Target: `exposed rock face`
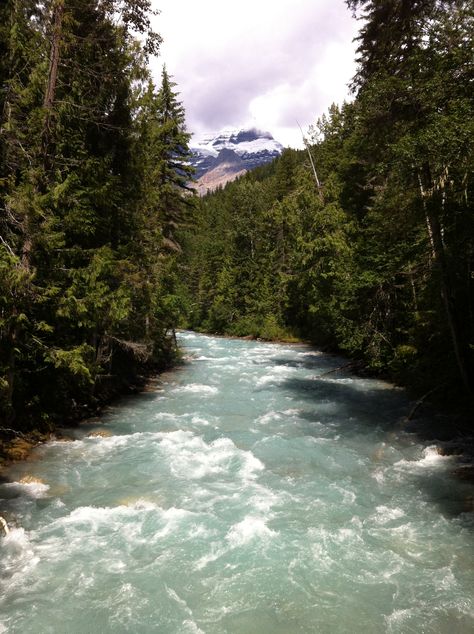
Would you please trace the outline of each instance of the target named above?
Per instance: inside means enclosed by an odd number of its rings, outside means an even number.
[[[247,169],[244,162],[241,157],[232,150],[224,148],[220,151],[213,164],[208,170],[202,174],[197,183],[197,187],[199,195],[203,195],[210,191],[215,190],[217,187],[222,186],[229,182],[246,173]]]
[[[222,131],[216,135],[208,135],[190,145],[194,156],[192,163],[196,169],[197,188],[201,195],[236,178],[251,169],[269,162],[281,154],[283,150],[283,146],[272,138],[272,134],[254,129],[231,129]]]

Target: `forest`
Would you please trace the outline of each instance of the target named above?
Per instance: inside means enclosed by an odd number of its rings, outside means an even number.
[[[288,340],[301,337],[329,350],[341,351],[367,369],[409,388],[411,394],[467,416],[472,408],[474,337],[474,218],[473,210],[474,68],[473,60],[474,10],[471,2],[419,0],[407,2],[349,1],[349,8],[365,18],[358,39],[358,71],[352,82],[354,101],[332,106],[309,131],[306,151],[287,150],[274,163],[257,169],[203,199],[196,216],[196,227],[186,233],[184,260],[189,326],[203,331]]]
[[[0,342],[0,417],[6,430],[53,429],[56,423],[83,417],[90,410],[152,371],[170,364],[175,351],[171,334],[178,314],[173,261],[180,249],[176,235],[177,228],[191,213],[194,198],[188,194],[190,171],[183,108],[177,99],[173,83],[164,68],[160,86],[153,84],[148,65],[149,56],[157,54],[161,37],[151,29],[151,2],[147,0],[53,0],[43,3],[32,0],[8,0],[0,6],[0,101],[1,125],[0,148]]]
[[[473,156],[474,122],[473,4],[464,0],[348,0],[348,9],[362,18],[358,44],[358,71],[352,82],[353,101],[332,107],[309,130],[306,150],[286,150],[279,159],[198,200],[193,191],[184,108],[166,68],[158,86],[152,80],[148,59],[159,51],[161,37],[151,29],[151,0],[6,0],[0,7],[0,418],[4,434],[34,430],[48,431],[67,420],[79,420],[98,405],[173,362],[176,354],[173,329],[182,326],[208,332],[273,339],[303,339],[361,362],[370,370],[409,388],[415,394],[465,413],[471,407],[474,376],[474,273]]]

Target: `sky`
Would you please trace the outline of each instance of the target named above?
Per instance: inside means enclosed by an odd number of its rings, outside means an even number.
[[[359,26],[343,0],[237,0],[153,0],[153,6],[161,12],[155,19],[154,27],[164,39],[160,56],[152,61],[153,72],[158,83],[163,63],[174,79],[186,112],[187,129],[197,137],[229,127],[255,127],[272,133],[276,140],[286,146],[302,147],[302,139],[298,124],[305,130],[321,116],[333,102],[340,103],[349,97],[348,84],[355,72],[355,45],[353,41]]]

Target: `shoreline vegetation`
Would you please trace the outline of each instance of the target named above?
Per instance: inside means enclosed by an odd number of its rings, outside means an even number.
[[[188,132],[175,84],[164,67],[159,86],[153,82],[148,59],[159,52],[161,38],[152,28],[152,0],[8,1],[0,4],[0,87],[0,195],[0,427],[14,457],[24,455],[29,440],[44,439],[66,420],[82,420],[88,412],[173,360],[173,333],[178,324],[201,331],[290,343],[299,340],[353,359],[354,369],[405,387],[415,402],[409,419],[426,411],[438,412],[431,432],[445,436],[472,434],[474,390],[474,100],[472,89],[472,52],[474,6],[463,1],[399,3],[347,0],[348,7],[361,19],[352,102],[332,106],[309,130],[304,150],[285,150],[277,160],[254,170],[199,200],[193,191]]]
[[[72,441],[70,435],[64,433],[64,429],[78,427],[95,418],[100,419],[104,409],[126,395],[138,394],[155,389],[155,381],[159,379],[161,373],[177,369],[183,361],[180,348],[176,348],[173,357],[160,367],[150,367],[142,374],[137,374],[132,381],[117,383],[118,388],[111,392],[103,393],[92,406],[88,407],[81,417],[73,414],[52,431],[45,433],[35,430],[25,433],[10,429],[11,439],[5,439],[5,428],[0,428],[0,479],[4,478],[9,467],[18,462],[28,460],[34,448],[51,440]],[[393,429],[416,435],[420,441],[434,442],[440,455],[457,457],[452,474],[465,481],[474,483],[474,438],[466,420],[450,427],[446,425],[446,415],[420,400],[407,402],[407,414],[404,418],[393,423]],[[340,356],[341,352],[319,349],[310,342],[293,337],[286,339],[266,339],[252,335],[232,335],[195,331],[202,335],[217,338],[262,342],[272,344],[310,347],[328,355]],[[388,377],[372,372],[359,360],[348,360],[343,365],[322,374],[319,378],[323,379],[326,375],[349,371],[357,377],[378,378],[389,381]],[[393,385],[394,389],[406,389],[402,386]],[[108,432],[96,432],[95,435],[101,435]],[[177,332],[185,330],[177,328]]]
[[[151,0],[114,0],[99,2],[62,0],[13,2],[9,0],[0,4],[0,300],[0,428],[16,431],[20,438],[43,437],[68,420],[80,420],[87,412],[138,382],[140,377],[169,364],[173,356],[173,331],[181,311],[175,260],[181,249],[178,232],[192,214],[196,199],[189,187],[192,173],[183,105],[178,101],[174,83],[164,67],[159,85],[154,85],[148,58],[158,53],[161,38],[151,27],[153,12]],[[18,442],[12,451],[19,456],[25,448]]]
[[[40,426],[26,431],[18,430],[0,425],[0,477],[14,463],[28,459],[34,448],[51,440],[69,440],[69,436],[63,432],[64,429],[78,427],[90,419],[101,416],[105,408],[117,401],[123,396],[137,394],[148,390],[160,374],[171,369],[178,367],[181,361],[181,356],[177,346],[169,349],[168,354],[162,358],[160,362],[155,361],[151,363],[145,358],[138,359],[129,356],[127,372],[121,375],[109,376],[107,381],[103,381],[95,391],[92,399],[87,402],[75,404],[63,418],[59,420],[47,431],[41,431]]]

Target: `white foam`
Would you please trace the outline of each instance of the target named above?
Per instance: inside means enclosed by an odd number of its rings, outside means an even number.
[[[256,420],[256,422],[262,424],[267,424],[273,421],[277,421],[282,420],[283,416],[290,417],[297,417],[301,414],[303,410],[295,408],[292,408],[281,411],[270,411],[260,416]]]
[[[98,460],[102,460],[104,456],[113,455],[114,452],[128,446],[144,443],[156,436],[155,432],[136,432],[132,434],[119,434],[105,437],[101,436],[85,436],[83,439],[65,443],[56,441],[48,444],[48,446],[54,446],[61,449],[63,455],[68,454],[72,457],[78,457],[91,463]],[[163,414],[165,420],[174,421],[173,416],[168,414]]]
[[[181,415],[171,412],[158,412],[152,417],[154,421],[159,421],[163,419],[173,421],[178,420],[187,416],[187,414]]]
[[[20,482],[14,481],[16,482],[7,483],[3,485],[4,487],[23,492],[28,494],[28,496],[35,498],[45,498],[50,488],[49,485],[41,482],[29,481]]]
[[[281,376],[276,373],[270,373],[265,375],[257,380],[255,384],[256,388],[260,388],[265,387],[272,384],[280,384],[283,380]]]
[[[421,465],[431,466],[430,465],[442,463],[451,458],[451,456],[444,456],[439,453],[437,446],[428,446],[423,451],[423,459],[419,461],[420,466]]]
[[[377,514],[374,519],[375,523],[380,524],[385,524],[392,520],[394,520],[404,516],[405,512],[399,508],[390,508],[384,505],[380,505],[376,507]]]
[[[187,605],[185,601],[177,594],[175,590],[165,585],[168,596],[178,603],[181,606],[187,608]]]
[[[180,430],[173,432],[155,434],[161,439],[160,448],[165,454],[169,462],[171,471],[176,477],[188,479],[200,479],[210,475],[231,475],[233,466],[237,459],[239,468],[239,475],[244,480],[253,480],[258,472],[264,469],[264,465],[251,452],[238,449],[230,438],[219,438],[208,444],[200,437],[189,431]]]
[[[297,356],[302,357],[316,357],[323,356],[324,353],[320,351],[308,351],[306,352],[301,352],[297,353]]]
[[[261,388],[266,386],[270,384],[274,384],[278,385],[282,383],[287,379],[289,375],[297,371],[297,369],[291,366],[283,365],[275,367],[273,366],[268,366],[265,370],[270,370],[268,373],[258,379],[255,384],[256,388]]]
[[[282,418],[280,413],[275,411],[271,411],[257,418],[256,422],[262,424],[267,424],[273,421],[277,420],[281,420],[281,418]]]
[[[2,570],[9,573],[8,592],[14,592],[16,588],[24,585],[26,579],[28,579],[30,574],[40,561],[39,557],[36,553],[31,543],[28,533],[22,528],[11,528],[9,534],[4,537],[2,541]]]
[[[152,438],[154,434],[150,432],[136,432],[132,434],[121,434],[103,437],[99,436],[85,437],[81,440],[65,443],[61,443],[61,447],[62,451],[78,455],[89,461],[95,460],[103,457],[104,455],[111,454],[115,451],[136,443],[145,442],[147,438]]]
[[[331,489],[335,490],[342,495],[342,504],[346,506],[352,505],[356,500],[356,494],[352,490],[344,488],[334,483],[331,483],[330,486]]]
[[[291,409],[283,410],[285,411],[281,412],[287,416],[299,416],[303,411],[302,409],[296,408],[289,408]]]
[[[142,531],[144,522],[150,521],[151,516],[153,522],[158,524],[151,539],[158,541],[170,535],[174,535],[186,526],[188,518],[195,519],[195,514],[191,511],[174,507],[164,509],[154,503],[144,500],[138,500],[132,504],[107,507],[84,506],[74,509],[71,513],[52,522],[44,529],[45,535],[42,547],[50,560],[61,559],[65,556],[70,557],[72,553],[98,548],[95,538],[84,544],[84,534],[97,536],[97,540],[103,541],[106,534],[117,535],[123,535],[123,539],[129,544],[142,544],[144,540]],[[58,539],[56,535],[58,527],[66,530],[66,535]],[[65,553],[62,546],[66,537],[68,544],[68,548]]]
[[[218,391],[218,387],[202,384],[193,383],[195,384],[191,384],[182,386],[175,388],[174,392],[180,392],[201,394],[204,395],[217,394],[219,390]]]
[[[412,609],[396,609],[389,615],[384,617],[388,628],[387,632],[397,632],[402,631],[398,628],[403,627],[405,621],[412,616]]]
[[[348,544],[354,545],[363,543],[360,533],[360,527],[353,523],[351,524],[356,527],[354,528],[345,527],[333,530],[328,530],[321,527],[310,527],[308,530],[308,536],[311,540],[313,542],[312,547],[313,552],[320,553],[333,549],[333,544],[342,545],[345,549]]]
[[[215,561],[228,552],[228,548],[217,548],[215,544],[212,544],[210,552],[203,556],[196,562],[194,566],[195,570],[201,570],[206,567],[210,563]]]
[[[261,388],[266,386],[277,381],[278,379],[279,378],[272,374],[269,374],[259,378],[255,384],[256,388]]]
[[[374,479],[376,480],[379,485],[383,484],[385,477],[384,471],[381,467],[377,467],[371,474]]]
[[[197,416],[193,416],[191,420],[191,423],[195,425],[204,426],[208,426],[211,424],[207,420],[201,417]]]
[[[60,524],[78,524],[87,523],[96,524],[110,521],[122,517],[135,515],[140,512],[160,509],[157,505],[145,500],[140,499],[129,505],[122,505],[111,507],[82,506],[75,509],[68,515],[56,520]]]
[[[182,626],[184,629],[180,630],[185,634],[205,634],[205,632],[199,628],[195,622],[191,620],[184,620]]]
[[[274,368],[273,371],[276,375],[285,375],[289,373],[294,373],[297,369],[292,366],[283,364]]]
[[[457,581],[450,567],[445,567],[438,571],[439,577],[440,578],[436,580],[436,584],[442,593],[443,592],[452,591],[457,585]]]
[[[262,539],[266,540],[277,535],[277,532],[274,531],[267,527],[265,520],[261,518],[248,515],[242,521],[234,525],[227,533],[226,538],[233,548],[244,545],[255,539]]]
[[[222,364],[216,364],[216,369],[219,371],[212,375],[212,378],[219,378],[223,371],[229,371],[235,373],[236,368],[234,364],[224,363]]]
[[[244,462],[240,472],[241,477],[245,480],[254,480],[257,476],[257,472],[263,471],[265,467],[261,461],[251,452],[247,451],[248,452],[243,452],[245,456]]]
[[[197,337],[199,336],[192,332],[179,332],[178,334],[177,332],[177,337],[180,339],[190,340],[199,338]]]
[[[281,502],[283,498],[283,494],[278,494],[267,488],[267,487],[255,485],[255,494],[251,497],[250,501],[257,512],[263,513],[269,518],[269,513],[272,507]]]
[[[3,544],[8,546],[10,551],[15,551],[19,552],[26,551],[30,552],[30,542],[29,538],[27,534],[23,528],[11,528],[9,533],[3,538]]]
[[[335,384],[353,384],[358,383],[356,379],[348,377],[329,377],[325,376],[321,377],[321,375],[316,375],[311,377],[311,380],[323,381],[323,382]]]
[[[445,456],[440,454],[436,445],[432,445],[425,448],[422,453],[423,457],[418,460],[408,460],[404,459],[399,461],[394,464],[394,467],[399,468],[406,468],[410,470],[416,469],[431,469],[441,467],[453,459],[453,456]]]
[[[212,537],[216,532],[207,528],[202,524],[198,524],[194,523],[196,524],[191,525],[187,533],[187,537],[190,539],[203,539]]]

